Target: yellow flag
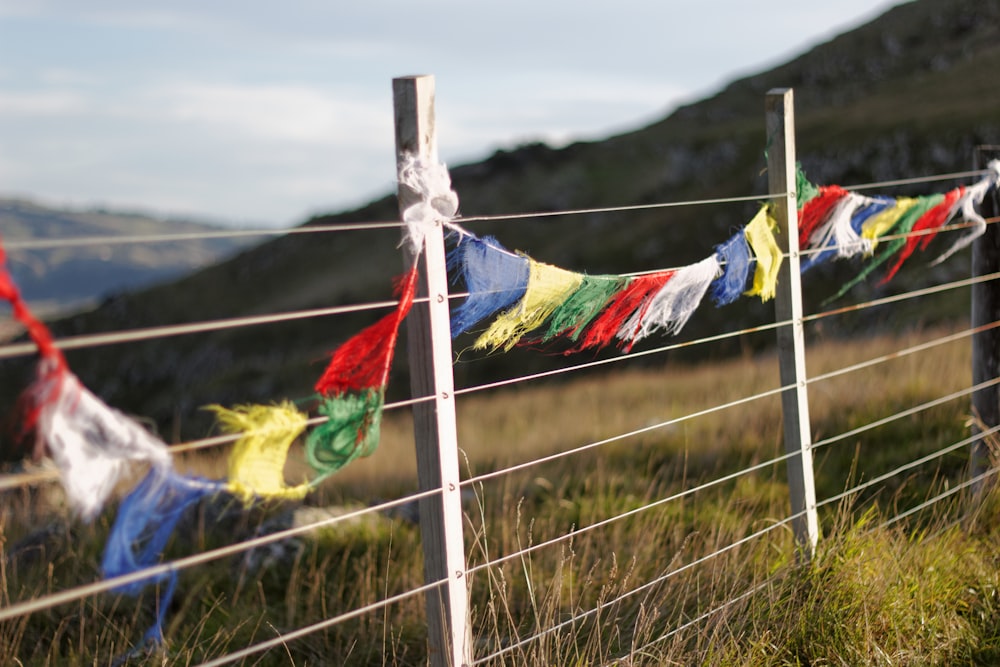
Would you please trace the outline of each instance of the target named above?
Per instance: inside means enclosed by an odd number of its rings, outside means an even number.
[[[768,206],[764,204],[743,231],[756,259],[756,266],[752,288],[745,293],[749,296],[759,295],[762,301],[767,301],[775,297],[778,274],[783,259],[783,255],[774,237],[774,231],[778,224],[769,213]]]
[[[896,204],[882,211],[868,219],[862,226],[862,238],[871,241],[868,255],[874,250],[878,243],[878,239],[891,229],[902,216],[916,204],[918,200],[914,198],[902,197],[897,199]]]
[[[550,265],[538,262],[529,258],[529,277],[525,293],[521,300],[510,309],[501,314],[472,346],[476,349],[510,350],[525,333],[540,326],[580,285],[583,279],[583,274],[569,271]]]
[[[284,469],[288,451],[292,443],[305,428],[308,419],[288,401],[278,405],[245,405],[230,409],[215,405],[208,408],[215,412],[223,430],[229,433],[243,433],[230,453],[228,491],[241,498],[248,505],[257,497],[293,500],[303,498],[310,488],[308,482],[289,488],[284,483]]]

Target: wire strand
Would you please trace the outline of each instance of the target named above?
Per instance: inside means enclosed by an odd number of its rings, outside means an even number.
[[[777,395],[795,386],[789,385],[766,391],[662,422],[637,429],[626,433],[613,436],[568,450],[504,468],[504,469],[478,475],[462,482],[461,486],[465,486],[529,468],[538,465],[556,460],[625,439],[646,433],[689,420],[707,415],[771,396]]]
[[[903,464],[892,470],[821,501],[817,501],[816,508],[821,507],[862,491],[902,473],[917,467],[981,440],[987,436],[1000,431],[1000,426],[996,426],[983,433],[971,436],[912,461]]]
[[[249,646],[242,649],[200,664],[200,667],[216,667],[230,663],[285,644],[292,641],[352,619],[438,588],[447,583],[448,579],[441,579],[362,607],[357,609],[334,616],[300,628],[294,631],[280,634],[272,639]]]
[[[475,566],[467,570],[468,575],[522,556],[529,553],[552,546],[568,539],[574,539],[590,531],[607,526],[619,520],[637,515],[647,510],[676,501],[726,482],[734,480],[744,475],[776,465],[791,458],[799,456],[801,452],[795,451],[774,458],[739,470],[716,479],[685,490],[642,506],[616,515],[565,534]]]
[[[152,566],[127,574],[105,579],[26,601],[21,601],[0,609],[0,621],[31,614],[108,591],[123,585],[143,581],[151,577],[179,571],[225,557],[241,554],[256,548],[308,533],[365,515],[386,510],[440,494],[442,489],[432,489],[394,500],[299,526],[286,529],[222,547],[180,558],[170,562]]]
[[[796,514],[776,522],[764,529],[757,531],[707,555],[699,558],[656,578],[609,601],[603,603],[581,614],[574,615],[569,619],[519,641],[487,656],[474,661],[472,665],[477,665],[501,656],[528,644],[534,641],[591,616],[638,593],[649,589],[679,574],[766,534],[771,531],[792,521],[803,513]]]

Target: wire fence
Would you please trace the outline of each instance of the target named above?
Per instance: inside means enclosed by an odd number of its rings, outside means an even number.
[[[345,561],[366,550],[365,535],[373,538],[371,571],[359,574],[359,585],[381,582],[381,590],[321,592],[312,620],[274,606],[261,582],[268,573],[253,572],[264,609],[253,631],[231,630],[231,642],[221,647],[195,637],[173,641],[195,645],[187,660],[213,666],[234,663],[274,650],[306,659],[324,649],[310,648],[309,639],[327,633],[356,634],[358,619],[369,618],[368,631],[382,623],[382,650],[402,650],[403,636],[422,623],[388,610],[439,593],[456,579],[474,607],[466,628],[451,628],[453,639],[471,635],[467,664],[523,664],[547,652],[565,650],[561,641],[586,642],[602,635],[601,622],[634,631],[604,652],[624,660],[679,640],[765,591],[772,580],[756,571],[748,579],[720,572],[740,570],[741,556],[757,542],[787,553],[798,548],[793,526],[807,511],[787,511],[788,502],[756,503],[747,489],[756,485],[782,485],[780,469],[801,454],[759,443],[714,466],[690,466],[686,458],[701,455],[698,445],[685,442],[682,429],[692,424],[745,420],[748,415],[781,421],[776,399],[797,387],[769,374],[770,384],[742,394],[716,388],[725,399],[653,421],[640,417],[624,430],[541,453],[523,450],[504,454],[503,432],[493,442],[458,442],[467,460],[460,486],[464,517],[463,567],[454,575],[413,584],[415,554],[392,552],[392,535],[418,531],[399,518],[387,536],[347,530],[360,520],[397,516],[397,511],[443,501],[444,484],[179,557],[125,576],[21,590],[10,581],[12,543],[7,540],[0,626],[25,628],[31,617],[48,613],[83,625],[110,613],[95,601],[103,596],[115,599],[116,613],[125,606],[111,590],[158,575],[188,572],[192,597],[205,580],[196,573],[214,563],[301,538],[313,539],[316,570],[333,566],[321,557],[327,535],[343,530]],[[831,473],[808,512],[829,511],[828,521],[850,504],[876,503],[887,488],[892,511],[880,525],[894,525],[924,513],[993,477],[997,467],[964,474],[971,450],[995,436],[1000,426],[988,425],[968,436],[956,437],[957,427],[922,436],[921,447],[902,447],[911,458],[891,457],[870,468],[857,469],[859,455],[836,455],[852,463],[850,474]],[[473,384],[453,391],[464,419],[475,421],[482,397],[503,404],[498,398],[538,386],[558,396],[570,380],[626,375],[651,358],[667,362],[670,353],[790,327],[793,320],[780,320],[584,362],[570,356],[556,369]],[[810,442],[811,451],[826,453],[848,445],[860,450],[876,431],[910,420],[919,432],[927,415],[946,407],[950,416],[971,414],[970,397],[1000,383],[996,378],[950,390],[946,383],[885,401],[891,412],[858,411],[860,422]],[[66,337],[55,341],[60,348],[80,350],[248,328],[292,320],[313,320],[395,307],[397,300],[382,301]],[[1000,327],[1000,321],[943,333],[806,377],[815,412],[824,398],[815,388],[869,372],[891,376],[889,367],[945,347],[968,347],[975,336]],[[833,317],[996,282],[1000,272],[941,283],[804,315],[800,322],[816,323]],[[530,218],[713,205],[785,197],[787,193],[538,213],[469,217],[461,220],[493,223]],[[109,243],[175,243],[230,234],[224,233],[6,241],[8,251],[69,249]],[[666,481],[647,484],[645,497],[612,473],[624,447],[643,453],[630,455],[631,462],[658,456],[665,462],[646,471]],[[316,225],[282,231],[240,230],[236,235],[325,234],[399,227],[399,222]],[[229,433],[175,443],[170,450],[177,456],[225,452],[240,435]],[[0,476],[0,493],[13,493],[58,482],[58,472],[46,470]],[[871,189],[981,177],[979,170],[853,186]],[[280,575],[283,601],[309,596],[315,579]],[[387,413],[405,419],[415,406],[430,404],[437,397],[427,394],[385,405]],[[729,594],[681,599],[679,591],[703,586],[707,576]],[[32,355],[32,344],[0,344],[0,360]],[[608,535],[635,537],[654,526],[675,538],[644,534],[651,544],[616,542]],[[710,514],[699,515],[699,507],[711,507],[731,523],[734,504],[743,519],[731,525],[712,525]],[[3,518],[6,531],[25,534],[10,510]],[[907,490],[905,481],[927,467],[926,483]],[[302,551],[279,567],[304,568]],[[198,617],[199,604],[187,602],[180,615]],[[567,403],[561,420],[585,419]],[[654,370],[661,384],[669,384],[668,371]],[[380,467],[394,464],[377,453],[372,458]],[[766,354],[754,360],[757,366],[774,365]],[[664,556],[652,564],[639,561],[660,551]],[[510,413],[500,420],[514,423],[525,418]],[[764,430],[777,442],[781,426]],[[966,224],[944,227],[943,233],[962,231]],[[840,409],[842,393],[826,399]],[[590,469],[594,480],[572,478]],[[714,445],[705,451],[716,455],[726,448]],[[643,621],[653,608],[655,620]]]

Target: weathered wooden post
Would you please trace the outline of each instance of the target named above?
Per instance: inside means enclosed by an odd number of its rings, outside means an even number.
[[[471,663],[471,637],[466,579],[455,404],[447,277],[443,227],[439,223],[426,233],[425,249],[419,260],[422,264],[422,276],[415,303],[406,321],[412,396],[433,398],[414,404],[414,430],[420,491],[440,489],[440,494],[420,499],[420,524],[424,555],[425,582],[445,582],[427,593],[426,602],[429,639],[429,663],[435,667],[457,667]],[[438,160],[435,131],[434,82],[433,76],[412,76],[393,79],[397,174],[408,155],[415,155],[431,163]],[[398,190],[400,213],[414,202],[415,193],[401,183]]]
[[[977,385],[995,379],[1000,371],[1000,329],[994,327],[975,333],[972,338],[972,384]],[[972,284],[971,325],[973,329],[994,323],[1000,319],[1000,284],[993,280]],[[1000,226],[989,223],[984,234],[973,242],[972,261],[972,277],[976,278],[1000,271]],[[972,409],[974,418],[973,433],[977,435],[1000,424],[1000,386],[994,384],[975,391],[972,396]],[[985,472],[989,461],[986,443],[979,439],[972,446],[970,454],[970,476],[974,478]],[[1000,146],[977,146],[974,157],[975,169],[984,169],[990,160],[1000,158]],[[993,189],[986,194],[981,207],[981,214],[986,218],[995,217],[998,213],[997,191]]]
[[[766,94],[766,126],[769,149],[767,154],[768,186],[772,199],[772,209],[778,225],[778,238],[785,240],[788,256],[781,266],[775,299],[777,321],[791,323],[777,328],[777,337],[781,385],[787,388],[782,393],[785,450],[789,455],[787,466],[794,534],[806,558],[811,558],[819,538],[806,374],[797,210],[793,91],[789,89],[773,89]]]

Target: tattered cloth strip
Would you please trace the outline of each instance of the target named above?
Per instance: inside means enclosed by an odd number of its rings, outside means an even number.
[[[330,475],[358,457],[370,455],[377,446],[385,391],[395,349],[399,328],[412,306],[418,275],[418,268],[416,264],[398,285],[399,302],[395,310],[348,340],[335,351],[328,366],[315,386],[320,399],[318,412],[328,418],[309,432],[306,444],[306,452],[309,462],[320,474],[320,479]]]
[[[458,196],[451,188],[450,176],[445,164],[428,161],[413,154],[407,154],[403,159],[399,172],[399,183],[418,197],[416,202],[406,207],[402,215],[405,226],[405,241],[409,246],[411,256],[416,258],[423,248],[426,231],[429,226],[451,219],[456,215],[458,207]]]
[[[577,346],[566,353],[595,348],[603,348],[613,342],[625,321],[637,313],[644,314],[653,296],[671,279],[675,272],[668,270],[634,277],[624,288],[610,299],[601,313],[585,330]]]
[[[887,197],[862,197],[857,208],[851,208],[850,218],[847,222],[850,228],[845,228],[843,219],[838,220],[835,226],[831,225],[830,234],[822,241],[816,244],[825,249],[804,260],[800,266],[802,273],[835,256],[841,259],[852,257],[858,254],[871,254],[874,242],[863,235],[864,224],[870,219],[895,204],[895,200]]]
[[[165,444],[132,419],[109,407],[83,386],[69,369],[62,354],[54,344],[49,329],[31,313],[9,273],[3,248],[0,243],[0,296],[11,303],[15,318],[25,326],[39,353],[35,379],[22,395],[18,403],[23,415],[23,433],[35,432],[34,458],[50,455],[57,465],[70,507],[88,522],[99,512],[125,470],[128,461],[148,461],[155,466],[170,467],[171,460]]]
[[[783,255],[774,237],[774,230],[777,226],[776,221],[770,215],[768,205],[763,205],[745,228],[746,238],[755,256],[756,264],[752,287],[745,294],[749,296],[759,296],[762,301],[767,301],[775,297],[778,274],[783,259]]]
[[[800,210],[799,217],[799,241],[800,249],[808,248],[814,232],[823,222],[838,202],[849,194],[847,190],[837,185],[820,186],[818,194],[804,203]]]
[[[894,204],[873,216],[862,225],[862,237],[870,242],[869,254],[878,246],[878,239],[888,233],[888,231],[894,228],[900,219],[905,214],[918,203],[917,199],[905,197],[899,197]]]
[[[463,282],[469,296],[451,312],[451,330],[453,338],[467,331],[484,319],[514,304],[523,297],[527,288],[530,270],[527,256],[512,253],[505,249],[493,237],[478,238],[469,234],[456,233],[457,243],[449,252],[447,262],[449,271]]]
[[[107,540],[101,564],[102,574],[106,579],[132,574],[157,564],[177,524],[186,510],[207,495],[214,494],[223,489],[224,483],[180,475],[170,468],[152,467],[142,481],[123,499]],[[158,599],[155,623],[145,634],[144,641],[162,642],[162,625],[176,586],[177,572],[171,570],[117,586],[112,591],[131,596],[138,596],[146,586],[166,581],[167,585]]]
[[[541,325],[580,285],[583,279],[582,274],[563,269],[533,260],[529,260],[529,277],[524,295],[514,306],[499,315],[473,345],[474,349],[488,349],[493,352],[499,349],[510,350],[525,334]]]
[[[988,173],[984,178],[974,185],[967,187],[964,194],[956,205],[957,209],[961,211],[963,219],[974,223],[972,230],[967,234],[961,237],[944,253],[931,263],[932,266],[940,263],[952,255],[970,244],[985,233],[987,224],[983,216],[975,208],[981,205],[987,192],[997,187],[1000,182],[1000,160],[992,160],[987,166]]]
[[[940,228],[952,218],[965,191],[965,187],[958,187],[944,194],[938,203],[934,205],[916,220],[910,231],[910,236],[906,238],[893,266],[888,271],[882,283],[887,282],[896,274],[903,264],[919,246],[921,250],[925,250],[934,239]]]
[[[862,269],[860,273],[843,286],[838,291],[835,295],[827,299],[824,303],[828,303],[839,298],[845,294],[852,288],[866,279],[873,271],[884,263],[897,252],[904,247],[907,241],[907,236],[920,218],[943,200],[944,195],[921,196],[914,200],[912,204],[907,206],[906,210],[889,230],[894,235],[899,236],[886,242],[882,250]],[[882,281],[883,285],[893,276],[889,275]]]
[[[308,482],[290,487],[285,484],[284,471],[289,448],[306,427],[307,418],[288,401],[278,405],[245,405],[229,409],[217,405],[207,407],[216,414],[217,419],[225,432],[242,434],[230,453],[228,471],[229,479],[226,489],[248,505],[257,499],[300,500],[312,488]]]
[[[711,284],[711,295],[717,307],[733,303],[744,294],[750,273],[750,268],[754,261],[747,239],[745,229],[740,229],[724,243],[714,247],[723,273]]]
[[[564,336],[575,342],[586,326],[598,315],[613,296],[628,285],[632,278],[612,275],[597,275],[593,276],[584,274],[582,280],[576,290],[560,305],[552,313],[547,322],[547,329],[542,338],[542,342],[547,342],[559,336]]]
[[[659,329],[671,334],[679,333],[703,299],[710,285],[720,273],[720,266],[717,258],[714,254],[700,262],[678,269],[669,281],[653,296],[644,312],[633,313],[632,317],[622,325],[616,336],[626,344],[625,350],[630,350],[632,345]]]

